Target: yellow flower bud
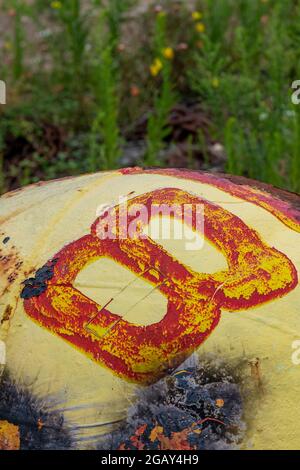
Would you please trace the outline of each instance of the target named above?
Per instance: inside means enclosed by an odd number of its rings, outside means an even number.
[[[200,22],[197,22],[195,26],[196,27],[196,31],[200,33],[203,33],[205,31],[205,27],[204,23]]]
[[[211,83],[214,88],[218,88],[220,84],[220,82],[218,78],[216,77],[214,77],[211,82]]]
[[[203,16],[201,12],[197,11],[193,11],[192,14],[192,18],[196,21],[197,21],[201,20]]]
[[[59,1],[52,1],[51,4],[51,8],[56,9],[61,9],[62,7],[62,3]]]
[[[166,47],[168,48],[164,48],[162,52],[163,56],[167,59],[172,60],[174,57],[174,50],[170,47]]]
[[[156,58],[154,61],[154,62],[150,67],[150,72],[153,77],[156,77],[162,69],[163,65],[160,59]]]

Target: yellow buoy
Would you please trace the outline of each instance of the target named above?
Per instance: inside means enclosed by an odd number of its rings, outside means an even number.
[[[32,404],[42,412],[28,426],[37,448],[43,447],[38,433],[47,426],[47,420],[60,423],[57,437],[49,436],[48,448],[149,448],[147,442],[158,449],[190,449],[207,448],[295,449],[299,447],[300,433],[298,425],[300,411],[297,402],[300,374],[300,293],[298,280],[300,265],[300,197],[245,179],[186,170],[130,168],[37,184],[2,196],[0,207],[0,369],[2,373],[0,392],[9,386],[11,402],[0,406],[0,420],[6,406],[14,423],[14,400],[25,396],[24,417]]]

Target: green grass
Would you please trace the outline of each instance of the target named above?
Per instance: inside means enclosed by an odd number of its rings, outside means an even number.
[[[0,133],[2,142],[0,156],[0,191],[39,180],[119,167],[126,139],[133,139],[131,131],[143,116],[149,116],[144,132],[145,152],[138,158],[143,165],[168,166],[165,150],[174,144],[168,120],[173,105],[185,101],[199,102],[210,123],[210,140],[222,144],[226,154],[225,171],[250,177],[300,192],[300,107],[291,103],[292,82],[300,78],[300,0],[198,0],[197,9],[203,17],[195,18],[184,2],[162,1],[164,14],[151,10],[131,18],[135,0],[109,1],[106,7],[101,1],[66,0],[59,2],[36,0],[29,8],[24,0],[6,1],[0,8],[1,16],[9,18],[9,27],[1,32],[1,79],[7,80],[8,104],[0,107]],[[192,168],[213,167],[203,129],[199,128],[196,138],[191,134],[186,136],[187,154],[186,165]],[[192,149],[199,145],[203,158],[203,167],[196,159]],[[163,52],[166,47],[174,51],[174,58],[166,58]],[[159,59],[161,68],[151,75],[151,67]],[[55,135],[49,138],[49,128]]]
[[[298,54],[294,40],[296,24],[299,19],[299,9],[298,2],[290,1],[281,2],[269,1],[229,1],[215,0],[213,9],[210,1],[206,2],[209,7],[205,17],[207,28],[201,52],[195,54],[196,70],[188,71],[189,81],[194,92],[202,97],[208,112],[212,113],[217,127],[216,138],[224,143],[227,153],[227,170],[232,173],[244,175],[297,191],[300,191],[299,170],[299,154],[298,139],[299,111],[291,102],[290,87],[294,77],[298,76],[299,68]],[[219,83],[217,88],[212,87],[213,77],[217,77]],[[223,28],[217,28],[222,23]]]
[[[172,72],[172,58],[165,57],[164,52],[168,46],[166,34],[166,15],[162,14],[156,15],[154,39],[154,50],[155,54],[154,63],[154,68],[158,66],[157,72],[153,71],[155,75],[161,73],[161,84],[160,89],[155,91],[153,109],[149,117],[147,129],[147,149],[143,163],[148,166],[159,166],[164,163],[160,158],[160,152],[165,148],[165,139],[171,133],[167,125],[168,117],[173,105],[177,102],[173,91]],[[172,47],[169,51],[173,53]],[[161,67],[161,71],[159,73],[159,67]]]

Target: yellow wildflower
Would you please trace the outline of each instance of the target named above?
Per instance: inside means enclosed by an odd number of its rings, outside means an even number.
[[[192,16],[193,20],[197,21],[201,20],[203,16],[201,12],[197,11],[193,11],[192,14]]]
[[[156,77],[162,69],[163,65],[160,59],[158,58],[157,57],[154,61],[154,62],[150,67],[150,72],[153,77]]]
[[[214,88],[218,88],[220,84],[219,79],[216,77],[214,77],[211,82],[211,83]]]
[[[200,22],[197,22],[195,26],[197,32],[202,33],[205,31],[205,27],[204,23]]]
[[[56,9],[60,9],[62,8],[62,4],[61,2],[56,0],[57,1],[52,1],[51,4],[51,8]]]
[[[174,51],[171,47],[167,47],[162,50],[162,52],[163,56],[167,59],[172,60],[174,57]]]

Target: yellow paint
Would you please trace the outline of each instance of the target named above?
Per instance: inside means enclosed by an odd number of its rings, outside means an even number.
[[[267,245],[275,248],[286,255],[295,265],[300,277],[300,234],[289,228],[264,209],[221,191],[210,185],[159,175],[121,175],[117,173],[104,173],[55,182],[41,187],[31,187],[9,198],[1,198],[0,211],[1,230],[10,237],[18,255],[24,264],[18,271],[18,276],[1,299],[0,306],[0,320],[8,303],[13,307],[13,317],[0,328],[0,340],[6,340],[7,366],[14,378],[24,384],[30,384],[31,391],[44,399],[48,397],[55,398],[50,406],[64,411],[66,422],[71,427],[80,425],[78,432],[79,447],[92,446],[98,433],[104,433],[112,429],[112,424],[98,428],[96,424],[116,421],[124,416],[133,399],[137,387],[113,375],[109,369],[100,367],[83,354],[32,321],[24,312],[23,303],[17,300],[22,287],[21,282],[28,276],[26,272],[40,267],[66,244],[85,235],[95,219],[98,206],[112,202],[116,204],[119,196],[131,193],[130,198],[163,187],[176,187],[208,199],[241,218],[248,226],[255,229]],[[298,404],[300,377],[300,366],[292,363],[292,343],[300,338],[300,285],[285,296],[252,309],[238,312],[222,312],[220,323],[213,333],[199,349],[198,354],[213,353],[228,361],[242,360],[244,367],[244,373],[250,382],[254,381],[249,363],[254,358],[259,358],[263,391],[259,394],[255,403],[246,405],[245,418],[248,424],[248,431],[242,446],[246,449],[300,449],[300,408]],[[200,274],[207,272],[205,268],[209,261],[209,273],[218,272],[223,262],[226,270],[226,263],[216,249],[190,254],[181,249],[179,244],[170,242],[167,249],[174,257],[198,270]],[[277,260],[263,259],[262,266],[270,273],[273,288],[280,287],[283,281],[276,276]],[[240,271],[236,273],[237,282],[242,273],[251,272],[251,268],[244,259],[246,252],[241,254]],[[239,296],[238,283],[223,287],[227,295]],[[71,308],[61,286],[57,302],[65,308]],[[117,279],[115,270],[110,270],[105,281],[113,285]],[[144,317],[150,319],[151,303],[145,306]],[[0,290],[4,289],[5,277],[0,274]],[[144,355],[150,360],[153,351],[144,349]],[[10,244],[1,246],[2,252],[11,250]],[[81,437],[90,437],[87,445],[80,441]],[[157,300],[157,309],[162,315],[163,309]],[[193,292],[193,286],[186,286],[187,292]],[[208,326],[211,321],[209,315],[204,326]],[[200,311],[194,321],[198,322],[201,315]],[[253,287],[249,284],[249,297]],[[91,279],[90,285],[95,285],[95,280]],[[286,269],[286,280],[290,272]]]

